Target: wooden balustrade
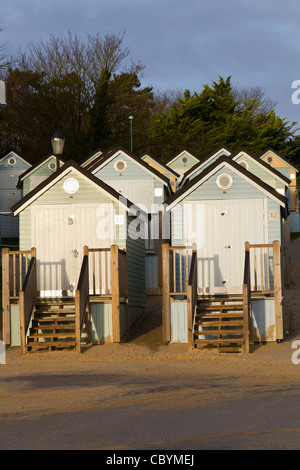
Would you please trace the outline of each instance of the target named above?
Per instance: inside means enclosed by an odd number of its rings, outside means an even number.
[[[87,311],[89,311],[89,271],[88,248],[84,246],[84,255],[77,288],[75,292],[75,307],[76,341],[76,351],[81,352],[81,334],[83,327],[84,322],[86,318]]]
[[[26,344],[26,336],[27,332],[30,322],[36,298],[36,257],[32,257],[29,266],[24,283],[22,289],[19,294],[20,323],[20,336],[21,354],[25,354],[26,350],[25,346]]]
[[[12,302],[19,303],[19,294],[22,289],[29,267],[30,260],[37,254],[35,249],[21,251],[19,250],[11,250],[8,248],[2,248],[2,302],[3,314],[2,318],[3,340],[7,346],[11,344],[11,333],[10,310],[10,306]]]
[[[193,248],[191,264],[188,281],[187,292],[188,305],[187,306],[187,325],[188,329],[187,333],[188,341],[188,349],[191,350],[193,342],[193,331],[194,319],[196,311],[197,305],[197,285],[198,281],[197,276],[197,251],[196,246]]]

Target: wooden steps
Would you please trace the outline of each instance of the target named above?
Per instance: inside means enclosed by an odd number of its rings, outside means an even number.
[[[244,318],[242,296],[235,295],[233,296],[224,296],[198,297],[197,306],[193,328],[193,343],[194,347],[206,345],[214,346],[218,348],[220,352],[241,352],[244,348],[245,338],[248,333],[245,329],[244,324]]]
[[[76,345],[75,320],[75,299],[69,298],[48,299],[44,298],[38,299],[35,305],[32,318],[32,322],[29,334],[27,337],[26,351],[30,351],[40,349],[52,349],[70,348],[74,349]]]

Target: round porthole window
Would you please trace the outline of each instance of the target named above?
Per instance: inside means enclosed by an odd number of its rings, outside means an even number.
[[[227,189],[231,187],[233,183],[232,177],[230,175],[226,174],[221,174],[217,179],[217,185],[222,189]]]
[[[247,170],[249,169],[249,165],[248,162],[244,161],[240,161],[239,164],[244,168]]]
[[[267,161],[268,163],[272,163],[273,161],[273,157],[269,156],[268,158],[267,156]]]
[[[121,173],[125,171],[127,167],[127,166],[126,162],[122,160],[118,160],[114,165],[115,170],[119,173]]]
[[[56,170],[57,166],[55,162],[51,162],[48,164],[48,168],[52,171]]]
[[[67,192],[69,194],[73,194],[77,192],[79,188],[79,184],[77,180],[74,178],[70,178],[65,181],[63,186],[66,193]]]
[[[188,160],[187,157],[182,157],[182,159],[181,160],[184,165],[186,164]]]
[[[14,166],[16,163],[16,159],[14,157],[10,157],[8,161],[9,165]]]

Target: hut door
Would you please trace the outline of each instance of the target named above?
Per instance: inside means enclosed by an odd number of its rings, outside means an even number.
[[[196,240],[198,251],[198,287],[199,293],[213,294],[222,293],[241,293],[243,280],[245,248],[245,241],[252,243],[265,243],[264,211],[263,199],[249,199],[245,200],[203,201],[193,204],[193,220],[198,220],[198,226]],[[199,224],[199,218],[203,222]]]
[[[109,247],[112,240],[112,204],[74,204],[55,206],[34,206],[32,211],[33,223],[33,245],[37,250],[37,289],[40,296],[54,297],[64,295],[74,295],[78,280],[83,256],[83,246],[87,245],[93,248]]]

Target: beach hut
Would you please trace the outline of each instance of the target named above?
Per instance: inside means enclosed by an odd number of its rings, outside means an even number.
[[[291,162],[287,160],[272,149],[269,149],[260,155],[260,159],[279,172],[283,174],[286,178],[290,180],[290,186],[289,207],[290,211],[299,211],[299,198],[297,188],[297,182],[296,182],[298,170]]]
[[[0,158],[0,238],[18,238],[19,231],[18,224],[18,218],[14,218],[10,209],[12,205],[19,201],[22,195],[20,190],[17,187],[19,176],[32,166],[14,151],[10,151]]]
[[[24,196],[12,209],[13,213],[20,218],[20,252],[3,251],[3,327],[5,344],[20,344],[23,352],[39,348],[75,347],[79,351],[83,341],[91,343],[119,342],[134,322],[142,313],[145,306],[145,248],[143,231],[149,217],[140,210],[138,214],[130,201],[124,198],[115,190],[73,161],[69,161]]]
[[[252,341],[274,341],[283,339],[282,280],[281,244],[284,220],[287,216],[287,198],[231,158],[222,155],[166,201],[167,207],[165,217],[169,214],[171,230],[170,236],[171,246],[163,245],[163,273],[164,337],[166,341],[177,342],[186,342],[192,345],[211,343],[216,345],[237,344],[249,346],[248,330]],[[240,331],[234,332],[238,325]]]
[[[168,178],[170,180],[170,184],[173,192],[176,192],[177,181],[180,177],[180,175],[173,170],[162,163],[156,160],[148,155],[145,155],[140,158],[152,167]]]
[[[25,171],[20,174],[18,180],[17,184],[17,188],[21,191],[22,197],[23,197],[33,190],[41,183],[54,173],[63,165],[67,162],[61,157],[58,158],[52,154],[50,154],[40,160]]]
[[[188,170],[196,164],[199,163],[199,159],[186,150],[183,150],[178,154],[170,159],[166,162],[166,166],[173,170],[182,177]]]
[[[148,231],[145,235],[146,263],[146,283],[148,295],[161,295],[161,266],[160,262],[161,258],[160,214],[162,210],[162,205],[166,198],[173,193],[171,187],[169,178],[142,159],[121,147],[108,150],[90,164],[85,167],[92,174],[106,183],[116,190],[119,194],[127,198],[149,215]]]

